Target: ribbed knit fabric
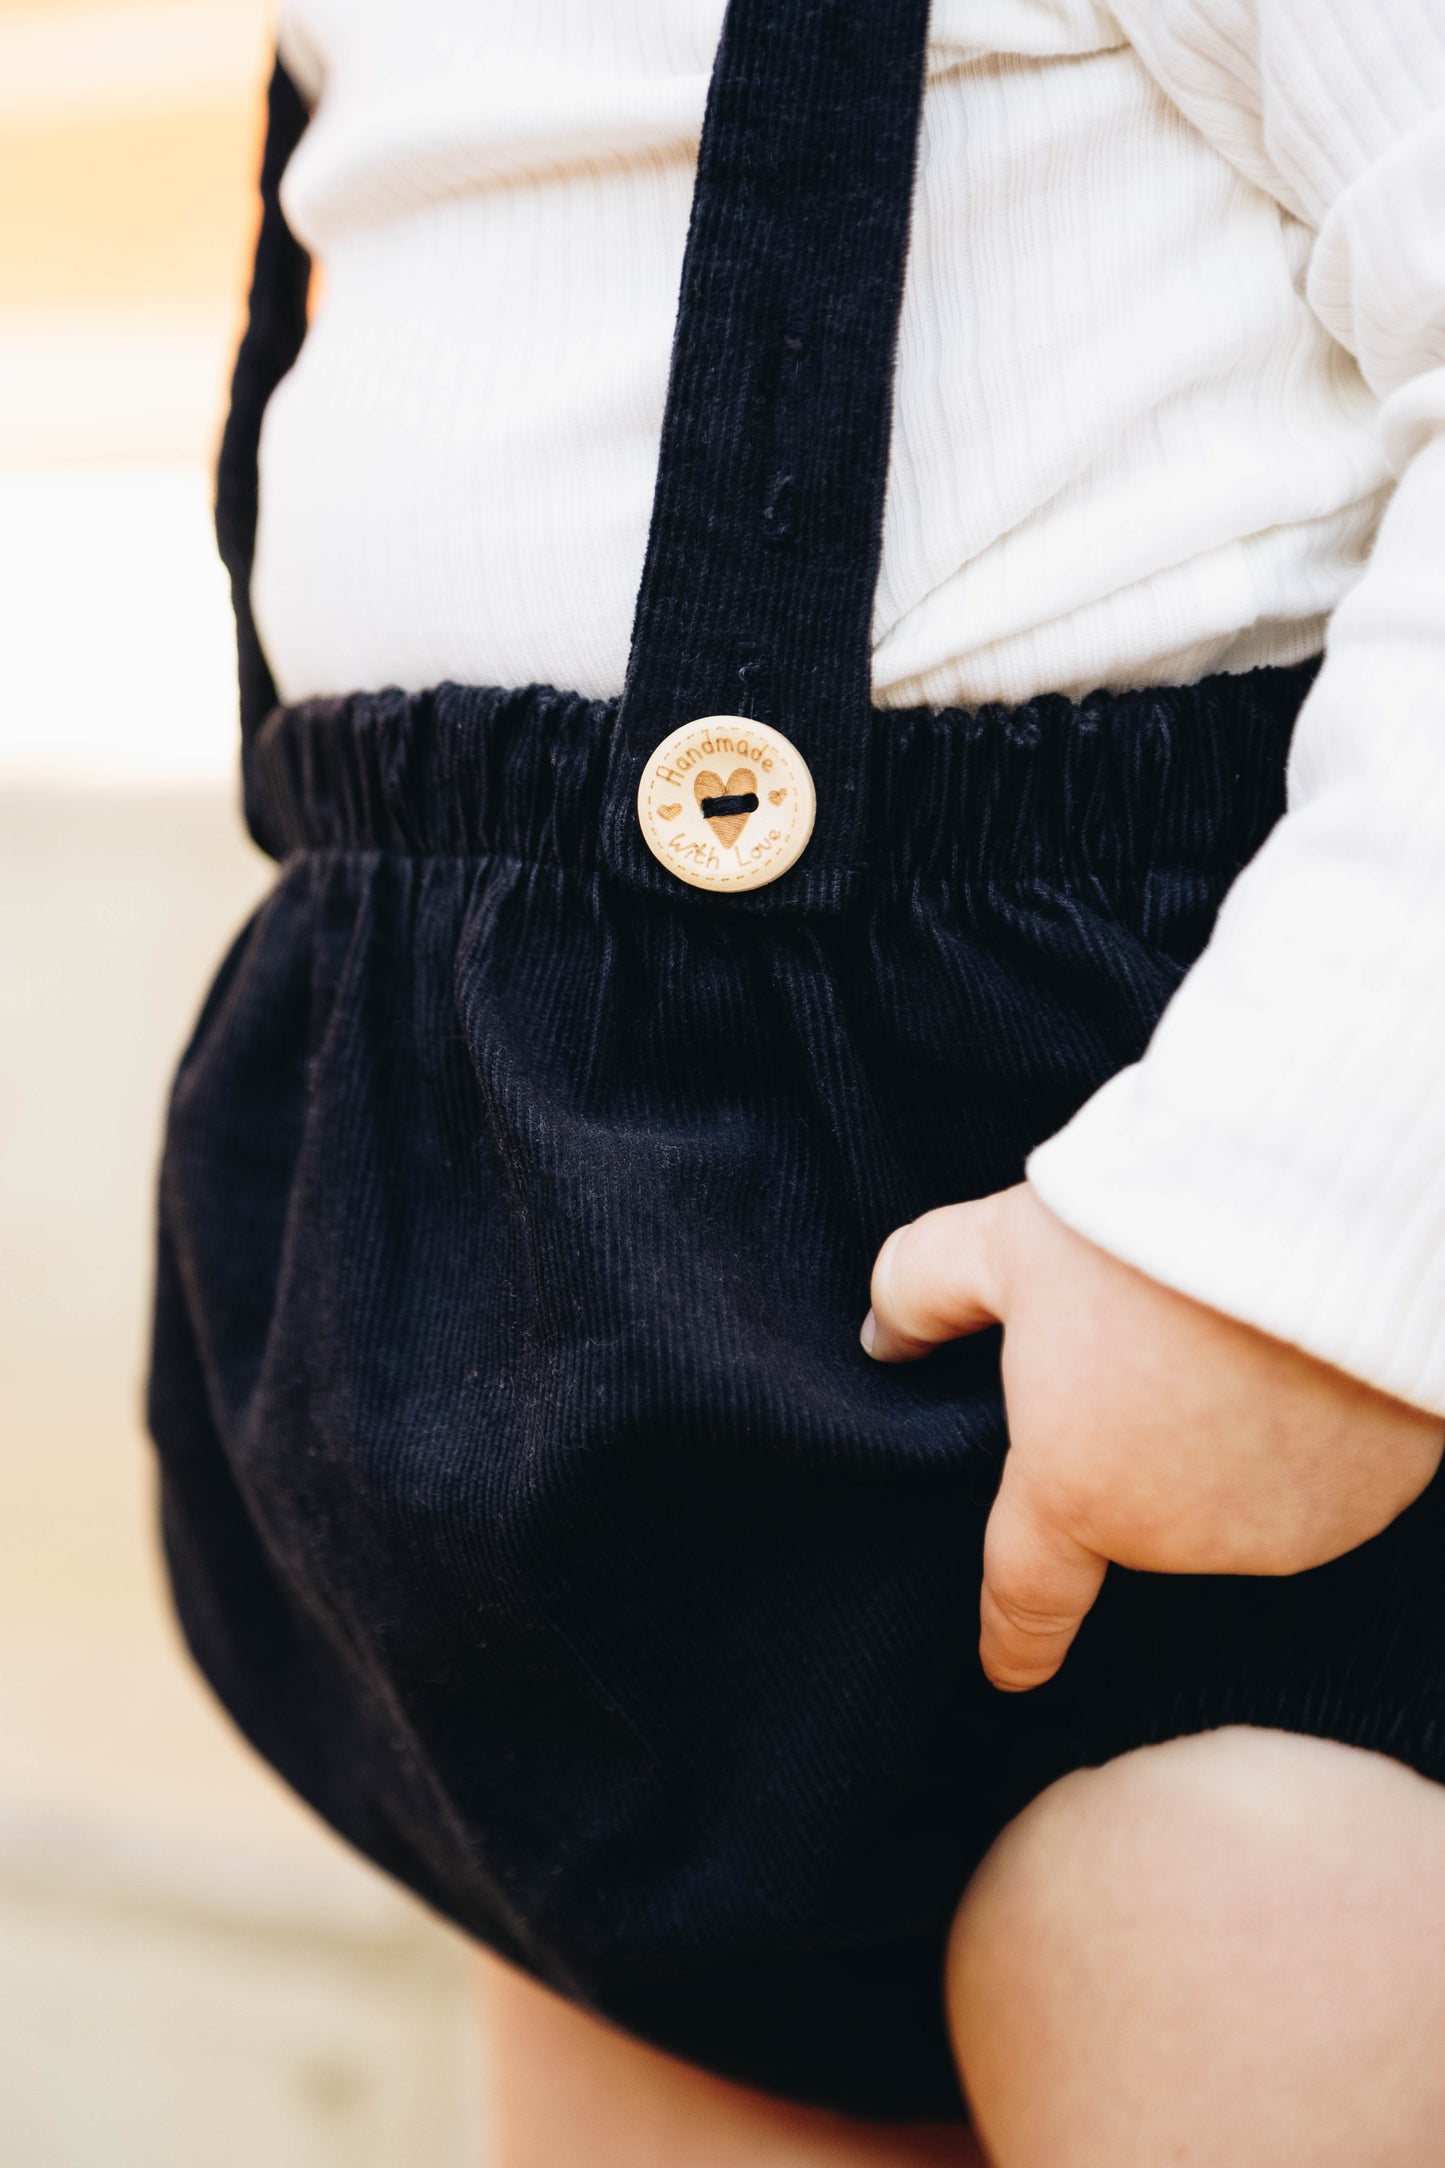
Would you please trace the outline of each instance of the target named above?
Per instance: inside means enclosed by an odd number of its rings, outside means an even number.
[[[1079,1230],[1171,1285],[1292,1341],[1398,1396],[1445,1414],[1445,637],[1445,3],[1426,0],[1125,0],[1118,11],[1165,90],[1247,177],[1318,235],[1304,277],[1317,316],[1356,357],[1380,405],[1380,439],[1400,479],[1365,572],[1334,614],[1325,666],[1301,719],[1291,762],[1288,815],[1233,892],[1204,959],[1187,980],[1143,1062],[1112,1082],[1028,1170],[1047,1202]]]
[[[1287,820],[1240,892],[1149,1055],[1031,1162],[1031,1178],[1061,1217],[1145,1270],[1410,1399],[1445,1406],[1445,817],[1445,0],[935,0],[873,640],[873,695],[884,706],[978,701],[1189,679],[1312,653],[1332,612],[1329,659],[1300,727]],[[266,420],[256,604],[272,668],[291,696],[382,684],[555,682],[598,696],[620,691],[648,515],[695,145],[722,0],[520,0],[479,9],[456,0],[287,0],[282,39],[318,108],[285,182],[290,221],[326,265],[326,305]],[[1394,475],[1394,504],[1360,577]]]
[[[1302,292],[1311,234],[1183,115],[1101,0],[934,0],[909,270],[902,307],[882,569],[873,610],[873,685],[881,705],[966,704],[1189,679],[1317,653],[1327,614],[1356,575],[1389,480],[1372,396]],[[648,523],[699,126],[723,0],[282,0],[281,48],[316,111],[284,184],[291,226],[325,269],[324,299],[302,360],[267,414],[255,593],[262,632],[284,698],[396,685],[549,683],[604,697],[621,692]]]

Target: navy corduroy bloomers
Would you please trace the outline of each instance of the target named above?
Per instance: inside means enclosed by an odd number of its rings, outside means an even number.
[[[247,605],[260,413],[303,336],[307,262],[279,219],[275,184],[305,116],[277,73],[255,289],[223,457],[219,524],[238,599],[250,822],[283,870],[221,971],[177,1078],[164,1160],[152,1411],[175,1596],[194,1653],[246,1734],[342,1833],[443,1912],[566,1995],[680,2054],[754,2084],[863,2115],[960,2114],[941,2012],[941,1942],[965,1879],[1006,1820],[1057,1775],[1139,1743],[1242,1718],[1359,1741],[1445,1776],[1441,1486],[1350,1558],[1290,1581],[1169,1580],[1114,1571],[1058,1681],[1024,1698],[995,1694],[975,1654],[982,1532],[1006,1443],[995,1334],[902,1369],[872,1366],[857,1343],[874,1251],[899,1221],[1018,1181],[1026,1153],[1143,1047],[1232,881],[1282,810],[1285,751],[1309,673],[1284,671],[1007,711],[876,713],[869,703],[869,639],[926,23],[926,0],[731,0],[703,138],[648,554],[623,698],[455,687],[276,706]],[[817,779],[818,827],[792,871],[742,897],[684,888],[647,853],[634,804],[649,748],[693,716],[748,715],[799,744]]]

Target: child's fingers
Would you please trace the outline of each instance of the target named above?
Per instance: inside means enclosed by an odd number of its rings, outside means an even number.
[[[1002,1212],[1016,1192],[1003,1192],[981,1200],[939,1208],[894,1231],[880,1249],[872,1274],[871,1308],[860,1335],[865,1348],[877,1361],[896,1362],[918,1359],[939,1344],[1000,1321],[999,1227]]]
[[[1005,1691],[1024,1691],[1044,1683],[1056,1674],[1103,1583],[1108,1561],[1085,1548],[1034,1507],[1025,1481],[1010,1480],[1009,1463],[985,1533],[981,1620],[980,1657],[986,1674],[994,1685]]]

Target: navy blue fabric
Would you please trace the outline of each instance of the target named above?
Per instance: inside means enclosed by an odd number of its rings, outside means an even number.
[[[982,1531],[1007,1442],[994,1334],[902,1370],[872,1366],[857,1344],[874,1250],[895,1223],[1018,1180],[1027,1152],[1142,1048],[1235,877],[1282,811],[1285,756],[1308,670],[986,712],[879,714],[867,706],[868,622],[886,456],[887,391],[921,70],[924,7],[733,1],[704,136],[653,534],[624,699],[454,686],[247,710],[248,805],[282,872],[219,974],[174,1087],[163,1168],[151,1420],[162,1458],[164,1535],[181,1618],[197,1658],[246,1735],[345,1836],[463,1927],[581,2003],[716,2071],[864,2116],[961,2115],[941,2012],[942,1938],[967,1875],[1008,1818],[1054,1776],[1137,1744],[1231,1719],[1277,1724],[1374,1745],[1445,1777],[1441,1485],[1363,1551],[1294,1581],[1173,1581],[1114,1572],[1059,1680],[1026,1698],[995,1695],[975,1656]],[[803,746],[819,785],[820,832],[793,872],[751,896],[719,898],[677,885],[643,849],[629,803],[651,737],[709,706],[760,714]],[[709,344],[736,298],[750,338]],[[839,147],[858,150],[863,218]]]
[[[928,0],[787,0],[730,0],[710,91],[685,261],[652,517],[604,817],[612,860],[656,888],[672,881],[641,844],[634,808],[640,765],[680,718],[732,712],[780,729],[827,770],[810,855],[814,865],[852,859],[865,797],[871,697],[871,624],[888,460],[893,359],[904,271],[927,38]]]
[[[258,515],[258,452],[261,427],[270,392],[294,362],[304,339],[311,265],[309,257],[290,232],[280,208],[279,189],[285,167],[306,125],[306,107],[285,69],[278,62],[269,83],[267,129],[260,182],[261,216],[245,331],[238,355],[217,466],[216,521],[218,549],[229,576],[237,633],[239,690],[243,743],[247,745],[277,697],[252,614],[250,584]],[[274,847],[248,788],[247,821],[264,849]]]

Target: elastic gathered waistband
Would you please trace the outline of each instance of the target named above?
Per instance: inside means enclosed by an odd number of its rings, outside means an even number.
[[[1294,721],[1317,664],[1209,678],[1189,687],[1096,693],[1078,702],[1051,694],[1010,709],[873,711],[863,871],[891,879],[1001,879],[1246,861],[1283,810],[1285,762]],[[425,693],[380,692],[307,702],[272,713],[253,744],[250,779],[253,821],[272,852],[333,851],[514,859],[590,870],[605,864],[601,817],[618,704],[540,687],[506,690],[446,685]],[[818,793],[827,789],[826,763],[817,762]]]

